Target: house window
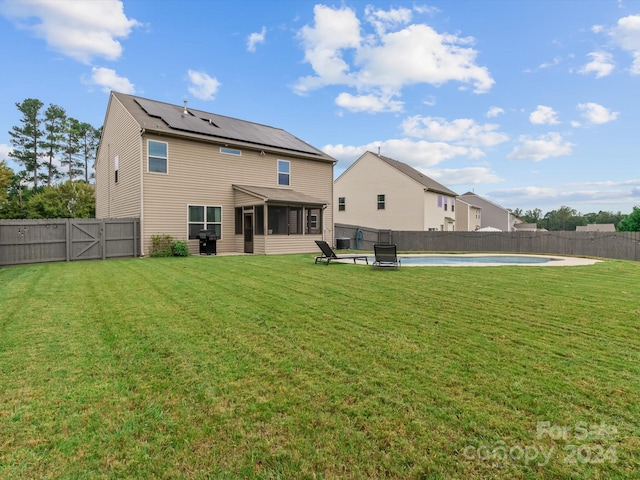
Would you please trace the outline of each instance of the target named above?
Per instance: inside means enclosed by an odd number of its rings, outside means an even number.
[[[240,156],[241,154],[241,150],[224,147],[220,147],[220,153],[231,155]]]
[[[277,167],[278,185],[286,185],[286,186],[290,185],[290,162],[283,160],[278,160]]]
[[[305,234],[322,234],[321,213],[321,208],[306,208],[306,227]]]
[[[451,211],[454,212],[455,210],[455,199],[452,199],[451,202]]]
[[[114,175],[115,183],[118,183],[119,179],[119,156],[115,156],[114,159]]]
[[[346,209],[346,198],[344,197],[339,197],[338,202],[338,210],[341,211],[345,211]]]
[[[444,211],[447,211],[448,209],[448,198],[446,197],[444,197]]]
[[[303,212],[307,212],[312,211],[311,215],[307,213],[305,228],[309,234],[310,225],[313,224],[311,216],[315,215],[315,228],[318,232],[322,229],[321,208],[304,210],[302,206],[293,206],[279,205],[275,206],[268,206],[267,209],[268,234],[292,235],[303,234]]]
[[[255,210],[255,229],[254,231],[255,235],[264,235],[264,206],[260,205],[255,207],[254,212]]]
[[[214,230],[218,237],[222,238],[222,218],[221,211],[222,207],[218,206],[210,206],[188,205],[188,239],[197,239],[199,231],[203,229]]]
[[[243,211],[242,207],[236,207],[235,210],[235,234],[242,234],[243,232]]]
[[[164,173],[168,173],[168,144],[165,142],[152,141],[148,140],[148,172]]]
[[[438,195],[437,199],[437,203],[438,207],[442,207],[442,195]]]
[[[377,195],[377,209],[380,210],[384,210],[385,208],[385,196],[384,194],[381,194]]]

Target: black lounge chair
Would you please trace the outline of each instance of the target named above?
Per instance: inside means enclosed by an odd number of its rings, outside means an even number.
[[[388,244],[374,244],[374,248],[375,260],[372,267],[392,267],[397,269],[401,264],[401,262],[397,255],[397,246],[394,244],[386,245]]]
[[[316,243],[322,252],[322,256],[315,256],[315,264],[319,261],[325,261],[328,266],[331,260],[353,259],[355,265],[357,259],[364,259],[368,266],[368,257],[365,255],[336,255],[333,250],[326,241],[321,241],[315,240]]]

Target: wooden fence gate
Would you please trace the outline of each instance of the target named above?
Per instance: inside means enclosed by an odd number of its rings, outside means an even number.
[[[138,256],[140,251],[139,219],[132,218],[122,219],[58,219],[36,220],[0,220],[0,265],[12,265],[28,263],[101,259]]]

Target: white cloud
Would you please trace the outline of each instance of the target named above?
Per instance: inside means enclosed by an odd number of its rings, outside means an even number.
[[[18,27],[31,31],[38,37],[43,39],[54,50],[84,63],[89,63],[93,57],[115,60],[121,56],[122,46],[117,39],[128,37],[134,27],[141,26],[138,21],[126,17],[122,0],[80,1],[73,0],[23,0],[3,2],[0,6],[2,15],[14,21]]]
[[[480,146],[484,147],[493,146],[507,141],[509,137],[505,134],[498,131],[499,126],[494,124],[488,124],[480,125],[471,119],[457,119],[449,122],[444,119],[436,117],[424,117],[417,115],[405,119],[402,123],[402,128],[405,135],[418,138],[424,138],[428,140],[457,143],[463,145]]]
[[[494,118],[505,112],[504,109],[500,108],[501,107],[492,106],[489,110],[486,115],[489,118]]]
[[[0,161],[5,160],[9,160],[9,153],[14,149],[8,145],[4,144],[0,144]]]
[[[540,70],[541,69],[545,69],[550,68],[554,66],[556,66],[560,64],[562,60],[561,57],[554,57],[554,59],[550,62],[546,62],[539,65]]]
[[[548,133],[550,134],[539,136],[536,140],[526,135],[519,138],[520,143],[506,158],[513,159],[519,160],[524,159],[532,160],[538,162],[547,158],[568,155],[572,153],[573,144],[569,142],[564,142],[560,134],[556,133]]]
[[[304,94],[316,89],[331,85],[342,85],[352,87],[357,90],[357,96],[375,95],[384,98],[399,96],[405,86],[424,83],[437,86],[453,81],[473,86],[475,93],[485,93],[495,84],[487,68],[476,64],[477,51],[471,48],[474,39],[453,34],[439,33],[426,24],[405,25],[411,20],[411,11],[406,9],[377,10],[372,7],[366,8],[365,19],[374,24],[375,32],[366,33],[353,9],[346,7],[336,9],[317,4],[314,8],[314,24],[305,26],[297,33],[305,52],[305,59],[315,74],[299,78],[294,87],[295,93]],[[372,102],[373,109],[378,105]]]
[[[462,156],[473,157],[478,155],[475,149],[462,146],[456,146],[441,142],[416,141],[408,139],[391,139],[384,141],[376,141],[363,145],[356,146],[334,145],[326,145],[321,149],[326,153],[339,160],[338,168],[345,168],[366,151],[377,153],[379,148],[382,155],[399,160],[416,168],[433,166],[455,157]]]
[[[85,83],[99,86],[103,92],[108,93],[112,91],[128,94],[135,94],[135,85],[128,80],[127,78],[118,76],[115,70],[102,67],[93,67],[89,81],[85,80]]]
[[[368,5],[365,9],[365,20],[374,27],[378,35],[384,35],[389,28],[397,28],[410,22],[412,17],[412,10],[405,8],[391,9],[387,11],[373,8],[375,7]]]
[[[250,52],[255,52],[256,46],[257,44],[261,44],[265,42],[266,32],[266,27],[263,26],[260,33],[255,32],[250,34],[247,39],[247,50]]]
[[[353,95],[343,92],[335,99],[335,103],[339,106],[353,112],[367,112],[371,113],[384,112],[394,112],[401,111],[403,107],[403,102],[392,100],[391,97],[378,96],[374,95]]]
[[[605,107],[596,103],[590,102],[588,103],[582,103],[578,104],[577,108],[588,122],[594,124],[604,124],[616,120],[620,112],[612,112]]]
[[[530,114],[529,119],[532,124],[547,124],[549,125],[558,124],[557,115],[553,108],[546,106],[538,105],[535,111]]]
[[[488,168],[484,167],[469,167],[458,169],[440,169],[436,170],[428,169],[420,169],[424,174],[446,186],[465,185],[473,185],[504,182],[504,179],[499,176]]]
[[[629,51],[633,57],[633,62],[630,68],[630,73],[640,75],[640,15],[630,15],[619,19],[616,26],[611,30],[610,34],[617,45],[624,50]]]
[[[217,79],[210,76],[206,73],[192,70],[188,70],[188,77],[191,84],[188,88],[188,91],[196,98],[203,100],[213,100],[221,84]]]
[[[592,52],[587,55],[592,60],[577,72],[584,74],[592,73],[596,73],[596,78],[601,78],[609,75],[613,70],[615,66],[612,55],[607,52]]]

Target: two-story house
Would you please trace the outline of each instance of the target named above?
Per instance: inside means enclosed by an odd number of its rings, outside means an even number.
[[[455,231],[456,193],[408,165],[399,161],[367,151],[342,173],[334,182],[334,218],[336,223],[374,228],[407,231]]]
[[[198,232],[203,229],[214,230],[219,237],[217,252],[258,253],[262,254],[311,252],[317,250],[315,240],[333,241],[333,168],[336,160],[284,130],[189,108],[151,100],[135,96],[111,92],[96,161],[96,217],[102,218],[140,217],[143,256],[149,253],[153,235],[171,234],[176,240],[187,240],[192,253],[198,252]]]
[[[458,200],[463,201],[470,206],[474,207],[475,211],[481,211],[480,224],[477,230],[486,229],[498,230],[507,232],[514,231],[514,226],[519,220],[510,211],[472,192],[467,192],[459,196]]]

